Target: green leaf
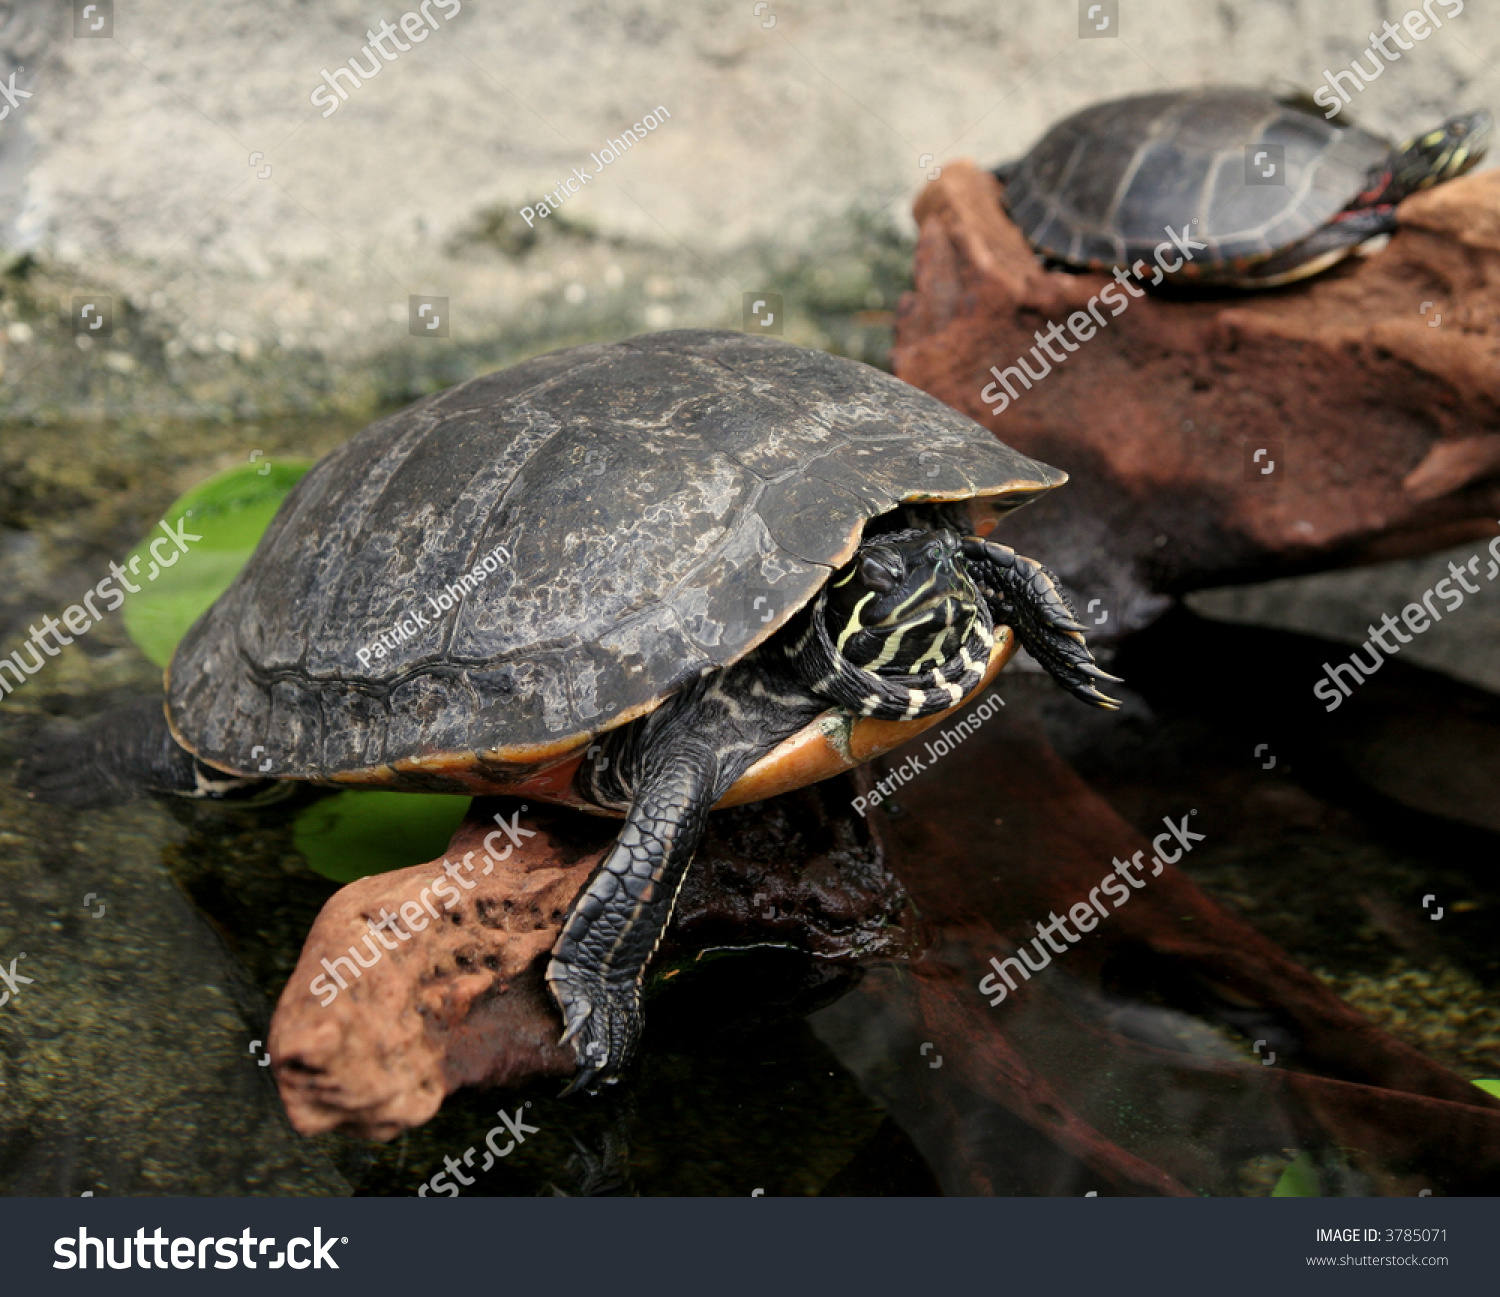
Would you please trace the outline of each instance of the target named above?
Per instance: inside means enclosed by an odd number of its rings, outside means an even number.
[[[189,542],[187,553],[170,544],[178,559],[169,567],[161,568],[149,553],[152,541],[166,538],[160,527],[143,539],[121,564],[140,593],[127,593],[123,617],[126,632],[149,659],[165,668],[182,636],[228,587],[252,553],[287,494],[313,464],[308,460],[282,460],[243,465],[212,478],[189,491],[166,510],[166,526],[203,538]]]
[[[350,790],[314,803],[301,812],[294,827],[294,843],[314,871],[342,885],[366,876],[433,861],[443,855],[470,805],[468,796],[365,790]]]
[[[1487,1093],[1495,1097],[1500,1098],[1500,1079],[1481,1079],[1472,1081],[1475,1085]]]
[[[1271,1197],[1321,1197],[1319,1174],[1312,1157],[1306,1152],[1300,1152],[1285,1169],[1271,1192]]]

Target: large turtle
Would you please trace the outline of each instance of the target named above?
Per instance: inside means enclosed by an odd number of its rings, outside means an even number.
[[[1036,249],[1049,259],[1075,268],[1133,270],[1138,279],[1150,271],[1153,285],[1166,280],[1255,288],[1276,286],[1317,273],[1350,253],[1361,242],[1396,229],[1395,208],[1408,195],[1464,173],[1484,156],[1493,121],[1483,110],[1455,117],[1398,147],[1357,127],[1328,119],[1309,102],[1245,88],[1211,88],[1137,95],[1087,107],[1054,125],[1019,162],[997,169],[1009,214]]]
[[[926,394],[863,364],[736,332],[680,331],[558,351],[462,384],[372,425],[316,465],[287,497],[246,567],[180,642],[167,673],[166,707],[109,719],[30,784],[54,798],[106,778],[192,796],[228,797],[272,777],[343,785],[524,795],[624,817],[625,825],[569,913],[546,974],[580,1063],[576,1087],[611,1080],[630,1056],[640,1028],[640,987],[711,810],[824,778],[902,742],[964,701],[1005,662],[1017,638],[1074,695],[1111,707],[1071,606],[1046,568],[985,537],[997,517],[1067,480]]]

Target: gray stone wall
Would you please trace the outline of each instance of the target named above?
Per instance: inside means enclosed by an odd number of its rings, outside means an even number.
[[[932,169],[959,155],[994,163],[1023,150],[1052,119],[1097,97],[1211,80],[1316,88],[1326,70],[1345,68],[1400,5],[1113,0],[1085,25],[1112,24],[1098,38],[1080,39],[1080,7],[1069,0],[708,3],[428,0],[429,24],[403,1],[113,0],[109,33],[75,35],[73,4],[25,0],[0,7],[0,74],[28,92],[0,123],[0,235],[29,276],[9,297],[0,411],[55,419],[102,413],[241,414],[397,399],[558,342],[687,324],[738,325],[745,291],[783,291],[793,337],[876,358],[886,345],[913,200]],[[1433,13],[1462,9],[1388,68],[1352,105],[1359,119],[1397,135],[1481,101],[1499,108],[1500,21],[1475,0],[1432,0]],[[658,106],[670,115],[533,229],[518,215]],[[53,322],[80,292],[115,298],[120,337],[84,357]],[[320,74],[367,56],[365,32],[391,23],[379,72],[335,103]],[[407,299],[421,293],[449,299],[448,338],[410,336]]]

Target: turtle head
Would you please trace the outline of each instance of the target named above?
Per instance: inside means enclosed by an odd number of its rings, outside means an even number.
[[[978,611],[979,597],[964,567],[959,536],[948,530],[913,529],[880,535],[863,542],[852,561],[831,580],[824,612],[828,631],[840,655],[857,667],[888,676],[940,666],[959,651]]]
[[[1494,121],[1486,110],[1451,117],[1438,128],[1407,141],[1395,154],[1391,166],[1391,190],[1403,197],[1464,174],[1482,159],[1487,150]]]

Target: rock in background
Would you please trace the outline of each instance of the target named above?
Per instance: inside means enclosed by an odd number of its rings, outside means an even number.
[[[782,293],[788,338],[880,359],[912,229],[906,210],[929,175],[954,155],[995,162],[1022,152],[1053,119],[1097,97],[1202,81],[1288,82],[1309,90],[1364,49],[1381,7],[1357,2],[1299,11],[1124,0],[1111,38],[1082,39],[1075,6],[1028,0],[1006,3],[750,5],[457,4],[431,37],[400,54],[326,119],[310,100],[323,72],[361,55],[367,29],[399,20],[406,6],[223,0],[208,6],[117,0],[109,37],[74,36],[71,5],[37,0],[0,6],[0,71],[29,93],[0,125],[0,234],[9,249],[0,412],[46,420],[108,415],[246,418],[313,408],[363,408],[412,396],[553,345],[677,326],[740,324],[745,294]],[[1494,94],[1500,28],[1471,4],[1374,83],[1354,107],[1372,127],[1399,135]],[[671,116],[534,230],[517,214],[658,104]],[[79,351],[67,315],[78,295],[112,298],[114,335]],[[414,338],[407,329],[410,295],[448,298],[448,338]]]
[[[1477,581],[1480,593],[1466,595],[1464,603],[1399,650],[1401,660],[1440,671],[1462,681],[1500,693],[1500,660],[1495,653],[1500,641],[1500,591],[1483,580],[1490,559],[1484,544],[1468,543],[1429,557],[1376,565],[1364,569],[1197,592],[1187,597],[1187,604],[1202,615],[1219,620],[1254,624],[1310,634],[1357,647],[1369,639],[1369,625],[1379,626],[1386,613],[1399,619],[1402,608],[1442,581],[1451,579],[1450,562],[1463,568],[1476,553],[1483,555]],[[1340,663],[1348,655],[1330,646],[1329,659]]]

